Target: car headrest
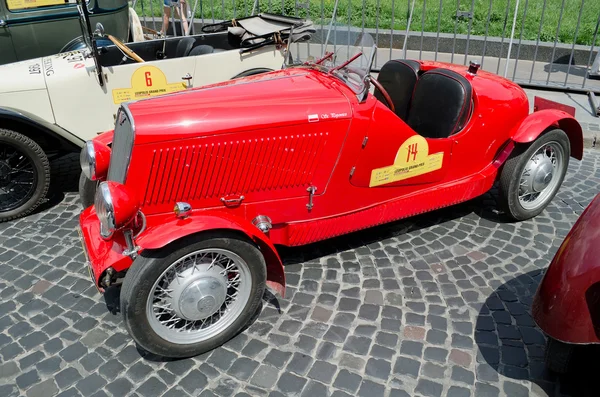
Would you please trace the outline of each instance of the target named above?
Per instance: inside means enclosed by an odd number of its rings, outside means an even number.
[[[406,120],[410,103],[414,88],[418,78],[418,74],[420,70],[420,63],[413,60],[409,60],[398,59],[386,62],[381,69],[377,79],[388,93],[394,105],[395,112],[400,119]],[[387,105],[387,103],[379,91],[375,89],[375,97],[383,103]]]
[[[181,39],[177,45],[175,58],[176,57],[183,57],[188,56],[189,53],[195,43],[195,38],[191,37],[186,37]]]
[[[472,100],[472,87],[469,81],[463,76],[453,71],[441,68],[437,68],[423,73],[419,78],[415,86],[408,115],[407,123],[414,131],[427,138],[445,138],[458,132],[465,126],[469,118]]]
[[[189,52],[189,56],[195,56],[209,54],[214,52],[214,48],[213,47],[209,45],[202,44],[195,47]]]

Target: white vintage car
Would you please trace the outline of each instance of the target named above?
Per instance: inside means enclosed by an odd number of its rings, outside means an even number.
[[[104,35],[102,26],[98,24],[95,33],[91,31],[88,7],[78,3],[85,45],[81,50],[0,66],[0,222],[30,214],[45,198],[49,185],[50,174],[49,159],[73,150],[79,151],[85,141],[100,133],[113,128],[116,112],[122,102],[156,96],[259,73],[280,69],[284,63],[287,45],[293,42],[306,40],[314,31],[311,22],[303,19],[270,14],[262,14],[203,27],[204,34],[143,41],[125,44],[110,35]],[[99,48],[98,41],[109,38],[114,45]]]

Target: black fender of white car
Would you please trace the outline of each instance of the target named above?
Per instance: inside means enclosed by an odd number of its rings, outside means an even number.
[[[85,142],[60,127],[45,120],[29,112],[24,111],[7,107],[0,107],[0,128],[6,128],[22,134],[28,137],[36,142],[46,150],[65,152],[66,151],[78,151]]]

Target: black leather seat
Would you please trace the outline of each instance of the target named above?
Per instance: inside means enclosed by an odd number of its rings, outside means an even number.
[[[468,80],[459,74],[450,70],[438,68],[426,72],[421,75],[416,83],[408,113],[407,124],[416,132],[425,138],[445,138],[458,132],[464,127],[470,116],[472,100],[472,87]]]
[[[188,56],[191,50],[195,43],[195,39],[192,37],[185,37],[180,40],[178,44],[177,44],[175,57],[177,58],[182,57]]]
[[[203,44],[202,44],[195,47],[190,51],[189,56],[195,56],[209,54],[215,52],[215,50],[212,46]]]
[[[413,60],[407,60],[399,59],[397,60],[391,60],[385,63],[381,69],[377,79],[379,82],[388,93],[394,105],[396,115],[403,120],[406,120],[411,99],[415,85],[418,79],[418,74],[420,70],[420,63]],[[387,106],[387,102],[378,90],[375,90],[375,97]]]

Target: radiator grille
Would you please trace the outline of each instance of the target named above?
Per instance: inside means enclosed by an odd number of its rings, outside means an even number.
[[[314,133],[231,141],[222,141],[200,145],[192,145],[153,150],[151,161],[151,171],[144,199],[146,204],[162,204],[176,201],[200,199],[219,198],[225,195],[238,193],[242,194],[279,189],[286,189],[308,185],[312,180],[321,153],[326,141],[327,133]]]
[[[118,113],[114,131],[113,142],[111,146],[111,155],[107,179],[121,183],[125,183],[131,155],[135,134],[135,130],[132,117],[126,105],[122,105]]]

